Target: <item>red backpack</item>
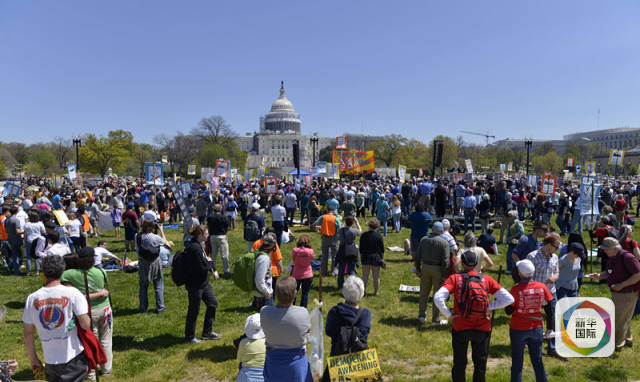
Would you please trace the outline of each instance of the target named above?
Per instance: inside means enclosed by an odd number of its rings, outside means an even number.
[[[488,317],[488,312],[489,302],[488,291],[484,283],[483,274],[471,275],[467,273],[462,273],[461,275],[463,279],[462,288],[460,292],[460,298],[458,304],[458,309],[460,317],[475,319],[483,319]]]

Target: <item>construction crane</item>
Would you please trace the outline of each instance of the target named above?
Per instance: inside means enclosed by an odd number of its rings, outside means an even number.
[[[486,133],[481,133],[466,131],[459,131],[462,133],[480,136],[482,136],[486,138],[486,143],[488,146],[489,142],[489,138],[493,138],[493,139],[497,138],[493,135],[489,135],[491,134],[488,132],[485,134]]]

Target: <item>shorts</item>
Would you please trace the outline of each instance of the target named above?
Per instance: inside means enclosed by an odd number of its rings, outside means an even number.
[[[121,223],[119,222],[113,222],[113,226],[114,228],[118,228],[121,227]]]
[[[416,252],[419,246],[419,245],[421,238],[415,238],[411,237],[410,240],[411,251]]]

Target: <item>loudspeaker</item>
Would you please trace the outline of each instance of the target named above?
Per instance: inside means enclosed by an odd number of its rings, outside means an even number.
[[[299,142],[294,142],[293,145],[293,158],[294,166],[296,169],[300,168],[299,148]]]
[[[441,141],[436,141],[434,145],[434,165],[437,167],[441,166],[442,162],[443,150],[443,142]]]

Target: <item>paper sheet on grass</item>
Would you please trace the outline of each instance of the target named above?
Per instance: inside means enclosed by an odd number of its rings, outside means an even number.
[[[419,293],[420,291],[420,286],[412,286],[408,285],[400,284],[399,290],[400,292],[404,292]]]
[[[388,251],[389,250],[393,252],[402,252],[406,251],[402,248],[397,246],[390,246],[392,247],[388,247]]]

